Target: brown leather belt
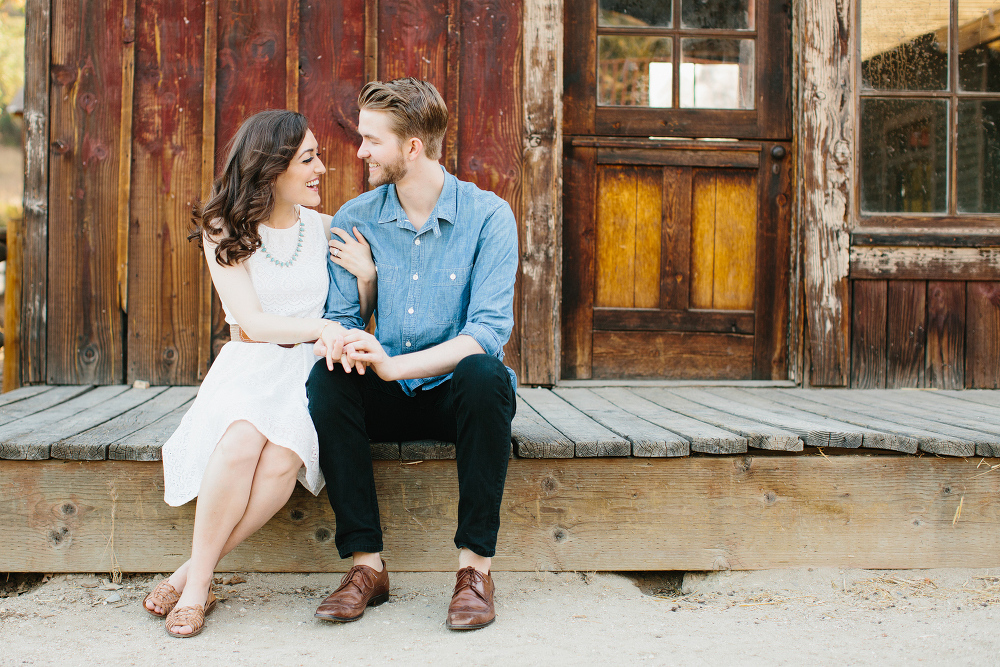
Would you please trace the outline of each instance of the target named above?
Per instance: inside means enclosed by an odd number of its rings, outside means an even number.
[[[265,343],[267,342],[253,340],[245,334],[238,324],[231,324],[230,327],[231,340],[248,343]],[[293,348],[298,344],[275,344],[280,347],[285,348]]]

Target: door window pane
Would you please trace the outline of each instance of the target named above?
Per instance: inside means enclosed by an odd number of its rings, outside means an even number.
[[[1000,101],[963,100],[958,103],[957,153],[956,157],[958,209],[960,213],[1000,213]]]
[[[672,19],[672,0],[600,0],[599,4],[598,25],[604,27],[610,26],[655,27],[671,27]]]
[[[681,9],[681,27],[697,29],[752,29],[754,20],[752,8],[753,4],[752,0],[682,0]]]
[[[948,88],[948,60],[949,0],[862,0],[861,5],[861,67],[863,88],[883,90],[944,90]]]
[[[727,109],[754,109],[754,41],[730,39],[698,39],[688,38],[681,41],[680,88],[680,106],[684,108]]]
[[[861,206],[864,213],[947,213],[947,146],[946,137],[948,102],[943,100],[918,100],[875,98],[863,98],[861,102]]]
[[[958,25],[959,81],[960,89],[964,91],[1000,92],[1000,0],[959,0],[958,9]]]
[[[633,36],[602,36],[598,40],[598,104],[604,106],[623,106],[672,107],[672,40],[668,38]]]

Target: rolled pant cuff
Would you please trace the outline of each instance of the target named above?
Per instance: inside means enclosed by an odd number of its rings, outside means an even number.
[[[361,543],[354,545],[346,545],[342,547],[338,547],[338,551],[340,558],[344,559],[351,558],[355,552],[370,553],[381,553],[384,548],[382,544],[366,543]]]
[[[478,556],[485,558],[493,558],[496,552],[495,548],[491,549],[485,549],[481,547],[472,545],[464,542],[460,542],[456,540],[455,544],[458,549],[464,548],[468,549]]]

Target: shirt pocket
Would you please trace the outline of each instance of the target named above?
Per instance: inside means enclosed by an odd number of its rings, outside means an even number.
[[[436,269],[432,272],[431,277],[432,290],[430,307],[432,320],[438,325],[461,325],[466,318],[469,301],[470,281],[472,266],[465,267]]]
[[[378,290],[376,308],[377,320],[382,320],[393,312],[395,302],[399,300],[398,289],[399,289],[400,271],[398,267],[378,262],[376,266],[377,274],[377,286]]]

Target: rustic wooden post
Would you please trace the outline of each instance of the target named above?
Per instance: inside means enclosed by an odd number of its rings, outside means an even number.
[[[799,179],[800,225],[803,237],[805,303],[811,366],[809,377],[812,385],[845,386],[849,375],[849,234],[855,203],[853,138],[856,130],[855,100],[857,35],[855,29],[856,0],[801,0],[798,10],[800,34],[798,53],[799,91]]]
[[[25,175],[23,222],[17,231],[21,234],[21,300],[19,328],[16,335],[20,345],[20,381],[25,384],[45,382],[47,340],[46,331],[48,272],[48,192],[50,27],[51,0],[28,0],[26,7],[26,69],[24,97]]]
[[[521,342],[524,384],[553,385],[559,379],[560,357],[560,312],[562,241],[562,162],[563,0],[525,0],[523,13],[523,114],[523,183],[522,196],[523,218],[521,246]]]

